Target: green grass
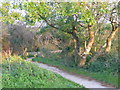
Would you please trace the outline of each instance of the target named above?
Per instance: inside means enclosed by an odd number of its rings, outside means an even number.
[[[106,72],[102,73],[103,72],[91,72],[81,68],[75,67],[71,67],[64,64],[63,65],[63,60],[61,59],[59,60],[55,59],[57,60],[46,58],[37,57],[35,58],[31,61],[35,61],[45,63],[51,65],[56,66],[61,69],[74,73],[80,74],[81,75],[88,76],[97,80],[110,84],[114,86],[118,87],[118,77],[117,76],[113,76],[113,75]]]
[[[2,64],[2,88],[84,88],[84,87],[79,85],[64,78],[59,75],[44,69],[40,68],[37,68],[39,67],[35,65],[30,62],[26,61],[22,60],[24,59],[18,58],[11,58],[13,59],[5,60]],[[18,60],[15,60],[16,59]]]

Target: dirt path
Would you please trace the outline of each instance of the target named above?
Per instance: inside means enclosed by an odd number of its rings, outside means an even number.
[[[90,80],[85,78],[84,77],[73,74],[71,74],[62,70],[61,70],[57,68],[56,67],[41,63],[33,62],[31,62],[37,65],[42,68],[46,69],[53,72],[57,74],[59,74],[63,77],[78,84],[82,85],[87,88],[109,88],[108,90],[111,90],[110,88],[113,88],[111,89],[114,90],[113,87],[108,86],[101,84],[101,83],[94,80]],[[29,60],[32,58],[27,59]],[[90,89],[92,90],[94,89]],[[106,90],[108,89],[104,89]]]

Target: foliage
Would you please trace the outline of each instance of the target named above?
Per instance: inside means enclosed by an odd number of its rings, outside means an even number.
[[[36,41],[35,36],[36,34],[30,30],[32,30],[32,28],[28,27],[30,28],[26,28],[26,25],[13,25],[2,23],[1,26],[2,26],[1,31],[2,29],[2,42],[3,40],[2,45],[4,51],[6,48],[7,47],[11,48],[13,53],[21,54],[24,50],[26,48],[33,50],[36,48],[37,40]],[[7,30],[4,30],[5,29]]]
[[[24,60],[17,56],[12,56],[12,57],[8,59],[10,60],[4,60],[4,62],[2,64],[2,84],[3,88],[22,88],[20,87],[25,88],[83,88],[83,86],[81,86],[70,81],[65,79],[59,75],[56,74],[38,67],[39,66],[37,66],[33,64],[28,61],[24,61]]]
[[[27,20],[25,21],[30,20],[30,22],[35,23],[37,19],[38,21],[43,20],[50,20],[50,24],[51,22],[53,26],[55,24],[59,29],[60,30],[66,32],[69,30],[69,32],[72,28],[72,25],[76,25],[75,26],[79,25],[80,22],[83,22],[91,25],[94,24],[95,24],[96,20],[95,21],[96,17],[94,13],[95,12],[101,11],[98,13],[101,14],[102,16],[102,14],[107,12],[108,11],[107,6],[108,3],[89,3],[89,4],[85,2],[74,2],[70,3],[72,2],[57,3],[53,3],[49,2],[50,3],[41,2],[43,3],[29,2],[25,2],[27,3],[23,3],[23,6],[26,11],[28,11]],[[97,4],[100,7],[96,7]],[[74,20],[76,18],[79,20]],[[89,6],[91,5],[92,7]],[[56,25],[55,23],[56,21]],[[92,11],[93,10],[95,11]]]
[[[60,38],[65,41],[70,42],[70,39],[75,40],[77,41],[71,46],[75,49],[72,51],[75,51],[76,55],[74,59],[75,61],[79,61],[78,65],[82,65],[80,64],[82,61],[84,55],[85,57],[86,58],[89,54],[93,54],[97,52],[99,53],[101,51],[99,50],[104,44],[105,43],[109,43],[110,45],[106,45],[106,47],[102,49],[104,49],[108,47],[109,50],[107,51],[110,51],[111,45],[109,42],[105,41],[109,39],[109,34],[113,36],[114,38],[115,34],[110,34],[113,31],[107,30],[105,29],[113,29],[109,27],[108,27],[106,23],[107,22],[111,20],[111,19],[116,20],[117,16],[116,13],[115,15],[111,14],[114,7],[118,7],[117,6],[117,3],[101,2],[59,2],[61,3],[55,2],[22,2],[24,3],[20,2],[17,7],[16,5],[14,8],[14,4],[12,7],[8,2],[8,4],[4,3],[3,4],[1,8],[1,13],[3,9],[6,9],[7,10],[6,14],[2,13],[3,16],[14,17],[14,20],[18,20],[17,15],[13,13],[8,13],[10,8],[25,10],[26,14],[23,20],[29,24],[34,24],[37,22],[44,22],[43,28],[40,29],[40,32],[45,33],[43,32],[48,32],[47,28],[51,27],[58,31],[54,36],[58,38],[57,36],[59,35],[59,39]],[[64,43],[62,42],[61,46],[64,47]],[[110,23],[111,27],[116,25],[117,24],[113,25]],[[117,14],[117,9],[115,8],[115,14],[116,12]],[[110,38],[110,42],[111,42],[113,38]],[[38,48],[36,44],[36,52]],[[71,45],[66,45],[66,47],[65,48],[70,46]],[[18,40],[15,40],[15,42],[18,42]],[[86,64],[86,60],[85,61],[84,59],[85,63],[84,65]],[[77,49],[80,48],[81,50]],[[4,19],[4,18],[5,17],[1,18]],[[114,22],[117,23],[117,22],[118,21]],[[52,28],[51,31],[53,31]],[[115,32],[118,30],[114,31],[114,32]],[[74,48],[76,47],[78,47],[78,48]],[[7,20],[2,20],[5,21]],[[96,54],[93,56],[94,57]],[[79,58],[76,57],[78,56]],[[112,4],[112,8],[111,6]],[[94,46],[93,44],[94,42]]]
[[[3,22],[8,23],[6,24],[10,23],[14,23],[15,20],[20,20],[21,19],[22,20],[21,14],[14,11],[10,11],[11,8],[12,10],[12,7],[9,2],[5,2],[1,4],[3,5],[1,6],[0,7],[0,15],[1,13],[0,21]]]
[[[4,29],[4,28],[8,28],[8,30],[4,30],[2,40],[1,38],[0,41],[2,41],[3,47],[4,50],[8,48],[12,48],[15,53],[20,53],[25,50],[23,49],[28,47],[28,51],[34,51],[38,52],[39,51],[47,55],[43,55],[48,58],[46,58],[38,57],[32,60],[34,61],[38,61],[58,66],[61,68],[65,69],[95,78],[106,82],[111,83],[114,85],[117,85],[116,81],[118,72],[118,67],[117,63],[118,59],[116,53],[117,47],[118,49],[117,42],[118,40],[116,36],[112,43],[112,38],[115,36],[114,33],[117,24],[118,24],[117,15],[118,12],[116,8],[118,3],[98,2],[58,2],[23,2],[19,3],[19,5],[12,5],[7,2],[2,4],[0,7],[0,15],[1,13],[0,21],[9,24],[7,27],[1,27]],[[98,52],[98,55],[100,54],[99,51],[103,50],[104,51],[106,47],[104,49],[103,45],[109,41],[110,39],[110,43],[106,45],[110,48],[112,53],[108,53],[104,56],[100,56],[98,59],[96,58],[97,61],[90,64],[86,64],[83,68],[80,68],[76,67],[76,59],[77,54],[81,56],[77,59],[82,59],[79,61],[82,61],[83,56],[85,56],[87,60],[85,61],[89,62],[91,58],[95,56]],[[37,22],[43,22],[44,24],[39,30],[34,28],[26,28],[26,25],[14,25],[16,20],[20,20],[25,22],[28,24],[33,25]],[[18,63],[10,63],[15,60],[14,59],[21,59],[16,57],[12,58],[13,57],[9,58],[4,62],[6,63],[10,62],[8,69],[10,69],[5,71],[10,73],[4,75],[12,75],[10,71],[12,67],[16,66],[15,67],[19,66],[20,67],[21,63],[18,66]],[[63,50],[62,55],[58,55],[52,54],[52,58],[50,60],[49,58],[51,57],[50,53],[46,49],[52,50],[61,49]],[[23,80],[17,82],[20,82],[16,84],[12,84],[9,82],[4,85],[6,85],[9,83],[14,86],[18,87],[20,86],[17,86],[22,81],[27,80],[31,77],[34,81],[33,77],[30,76],[28,79],[24,78]],[[15,12],[16,9],[22,11],[23,9],[26,14],[25,13],[25,17],[22,17],[21,13],[19,13]],[[21,70],[20,73],[22,72],[24,75],[20,74],[22,78],[28,73],[24,74]],[[32,82],[27,82],[27,86],[31,85]],[[93,39],[90,37],[92,34],[89,33],[93,33],[93,38]],[[80,47],[80,53],[78,48],[76,49],[75,47]],[[29,66],[24,66],[27,64],[23,65],[24,69],[25,68]],[[26,54],[25,57],[21,55],[23,59],[24,58],[26,58]],[[90,47],[87,48],[86,49],[87,44]],[[34,55],[30,55],[27,57],[31,57]],[[93,41],[92,44],[88,43],[92,41]],[[89,52],[88,53],[87,55],[86,53],[88,50]],[[35,80],[39,78],[37,76]],[[13,81],[15,80],[13,79],[9,79]],[[28,71],[25,69],[26,71],[23,70],[24,72]],[[41,55],[36,55],[39,56],[43,56]],[[34,31],[36,32],[32,32],[32,30]],[[112,33],[113,31],[113,35],[112,37]],[[91,50],[89,51],[88,49],[88,48]],[[8,76],[12,78],[14,77]],[[101,49],[102,46],[103,48]],[[29,71],[32,69],[28,70]],[[8,78],[7,76],[5,77]],[[39,81],[38,84],[39,86]]]
[[[115,76],[119,75],[118,74],[118,60],[117,55],[115,58],[115,55],[111,54],[104,56],[98,58],[96,62],[94,62],[91,64],[85,66],[84,69],[88,71],[95,72],[102,72],[100,73],[104,72],[102,73],[106,72]]]
[[[34,23],[37,21],[43,21],[49,26],[59,31],[59,33],[62,32],[62,34],[66,34],[66,36],[62,38],[64,38],[64,41],[68,35],[67,34],[71,35],[73,37],[68,37],[70,41],[70,39],[72,39],[76,40],[76,47],[78,47],[77,50],[75,50],[76,48],[73,50],[78,52],[76,54],[75,61],[79,61],[78,65],[80,66],[82,63],[84,64],[83,66],[87,63],[85,62],[87,61],[82,59],[84,55],[86,59],[89,53],[90,54],[95,53],[91,51],[92,46],[93,48],[95,48],[98,49],[94,51],[99,53],[100,50],[99,50],[104,44],[105,43],[110,43],[105,41],[109,38],[107,35],[104,34],[109,34],[107,30],[103,27],[103,23],[106,24],[105,21],[107,22],[111,17],[112,16],[110,16],[112,12],[111,12],[113,7],[111,8],[110,6],[111,4],[107,2],[93,2],[89,3],[83,2],[66,2],[62,3],[54,2],[56,3],[48,2],[43,2],[39,3],[33,2],[27,2],[22,4],[24,8],[28,13],[27,12],[27,16],[28,22],[30,18],[30,22]],[[85,47],[85,43],[82,42],[87,42],[87,47]],[[80,58],[80,59],[77,58],[77,55]],[[103,34],[104,36],[106,39],[103,38]],[[111,43],[112,39],[112,37],[110,40]],[[108,48],[112,46],[110,45],[109,45]],[[80,51],[78,48],[82,48],[81,49]],[[95,46],[93,47],[93,46],[93,42]],[[78,43],[82,43],[83,44],[78,44]],[[84,61],[85,63],[82,62],[82,60]],[[116,14],[114,17],[116,18]],[[98,25],[101,24],[100,26]],[[114,34],[113,37],[115,36]],[[108,29],[110,29],[109,27]],[[110,35],[112,35],[111,33]],[[98,43],[99,42],[101,43]],[[107,46],[106,47],[107,49]]]

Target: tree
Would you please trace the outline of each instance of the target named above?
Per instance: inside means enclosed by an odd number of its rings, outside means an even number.
[[[99,52],[94,55],[91,59],[90,62],[92,62],[96,60],[99,56],[104,55],[110,52],[112,41],[115,36],[116,32],[118,31],[120,27],[117,25],[119,25],[118,20],[120,5],[120,1],[117,6],[115,5],[111,11],[110,13],[109,20],[111,25],[111,29],[112,29],[109,35],[106,40],[106,41],[102,47],[100,48]]]
[[[115,34],[118,30],[118,26],[113,23],[115,22],[111,22],[112,30],[110,35],[108,36],[110,37],[105,36],[106,40],[107,39],[105,47],[104,45],[100,46],[96,43],[95,42],[98,36],[100,40],[99,31],[106,32],[103,28],[103,25],[106,24],[107,19],[110,19],[110,21],[112,17],[109,17],[109,16],[111,12],[111,8],[110,5],[112,4],[105,2],[93,2],[89,3],[83,2],[38,2],[26,2],[21,4],[23,9],[27,11],[27,16],[26,14],[25,20],[33,24],[34,23],[37,21],[41,21],[42,20],[48,25],[57,30],[71,35],[74,41],[74,48],[76,56],[74,60],[78,62],[78,66],[83,66],[86,64],[87,56],[91,53],[91,49],[94,48],[93,45],[96,44],[96,46],[99,50],[95,52],[98,52],[98,54],[93,55],[93,56],[90,61],[91,62],[95,60],[101,55],[100,53],[106,52],[110,51],[111,44],[113,37],[114,39]],[[102,49],[102,52],[101,49],[101,47],[106,49]],[[101,24],[101,28],[99,27]],[[116,7],[116,2],[115,5]],[[112,8],[114,8],[113,6]],[[117,22],[116,24],[118,24]],[[86,43],[87,41],[87,45]]]

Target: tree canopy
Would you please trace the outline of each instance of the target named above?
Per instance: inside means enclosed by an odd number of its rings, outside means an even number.
[[[75,60],[78,64],[78,66],[83,66],[85,65],[87,60],[86,59],[88,55],[92,54],[93,56],[89,62],[91,62],[97,59],[99,56],[109,52],[110,50],[112,41],[115,36],[117,31],[118,31],[118,17],[119,3],[98,2],[51,2],[50,2],[21,2],[20,4],[16,5],[11,5],[8,3],[3,3],[0,9],[2,16],[0,19],[2,21],[4,21],[8,23],[13,23],[15,19],[16,20],[21,20],[33,25],[36,21],[37,22],[43,21],[47,25],[53,28],[59,32],[65,33],[71,35],[71,37],[70,38],[74,40],[74,44]],[[25,14],[27,15],[23,16],[19,13],[11,11],[9,10],[14,9],[24,10],[27,13]],[[104,35],[104,39],[103,37]]]

